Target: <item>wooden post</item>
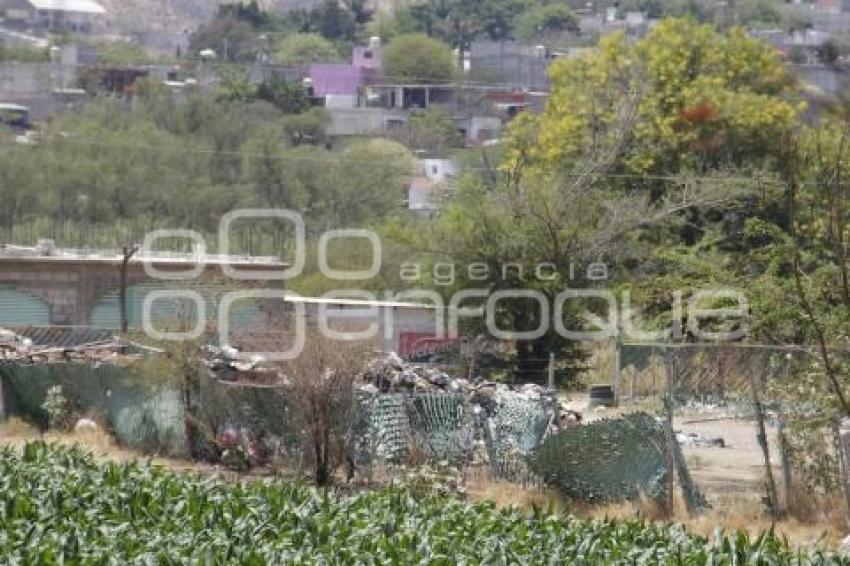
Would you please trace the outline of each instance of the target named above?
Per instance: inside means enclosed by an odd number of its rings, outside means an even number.
[[[548,373],[548,387],[550,391],[555,391],[555,377],[554,370],[555,356],[554,352],[550,352],[549,356]]]
[[[834,431],[836,435],[839,460],[842,484],[848,513],[850,513],[850,419],[844,418],[840,423],[835,426]]]
[[[6,421],[5,399],[4,394],[5,380],[0,373],[0,422]]]
[[[759,394],[760,381],[756,375],[752,374],[749,378],[757,428],[757,439],[762,451],[765,465],[765,476],[767,495],[771,513],[774,517],[780,516],[780,511],[777,499],[777,492],[771,465],[768,441],[764,421],[764,414]]]
[[[780,412],[778,420],[778,439],[779,443],[780,459],[782,470],[782,479],[784,496],[783,499],[783,513],[788,513],[791,509],[793,505],[793,496],[792,475],[789,454],[789,449],[785,433],[786,421],[786,417],[784,413]]]
[[[612,372],[612,385],[614,396],[614,400],[615,406],[619,406],[620,402],[622,383],[621,360],[621,335],[619,329],[617,334],[614,338],[614,354]]]
[[[666,364],[667,392],[665,396],[665,434],[667,442],[666,458],[667,478],[666,510],[668,517],[672,517],[674,510],[674,493],[675,459],[676,440],[673,425],[673,404],[677,367],[674,353],[669,349],[665,352]]]

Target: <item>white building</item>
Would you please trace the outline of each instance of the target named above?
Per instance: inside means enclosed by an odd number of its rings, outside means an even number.
[[[432,181],[438,183],[443,182],[456,175],[458,171],[456,166],[451,160],[445,159],[426,159],[419,160],[425,176]]]
[[[51,30],[63,30],[75,32],[89,32],[99,26],[106,11],[102,6],[93,0],[0,0],[0,11],[6,23],[26,27],[39,27]]]

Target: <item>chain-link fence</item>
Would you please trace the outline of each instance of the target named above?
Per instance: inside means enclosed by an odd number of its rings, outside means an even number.
[[[817,354],[796,346],[773,346],[737,344],[621,344],[617,346],[616,362],[612,382],[620,411],[649,410],[667,418],[685,457],[694,482],[713,505],[728,505],[734,501],[752,505],[764,504],[765,508],[776,515],[789,512],[804,516],[815,512],[844,516],[850,508],[847,463],[849,452],[841,446],[850,436],[850,431],[842,432],[840,411],[831,400],[835,397]],[[833,363],[837,366],[842,362],[839,356]]]

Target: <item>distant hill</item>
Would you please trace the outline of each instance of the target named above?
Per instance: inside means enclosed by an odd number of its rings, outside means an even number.
[[[166,50],[170,50],[180,43],[185,31],[193,30],[213,17],[219,4],[227,3],[229,0],[96,0],[107,9],[106,20],[112,33],[131,36],[147,46]],[[319,4],[322,0],[263,0],[259,3],[266,9],[285,10],[300,7],[308,7]]]

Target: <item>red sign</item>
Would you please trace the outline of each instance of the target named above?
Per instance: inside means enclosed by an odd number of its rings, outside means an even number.
[[[399,336],[398,352],[401,356],[406,357],[414,355],[422,355],[431,353],[435,353],[449,349],[458,343],[458,338],[445,337],[439,338],[435,335],[430,333],[416,332],[401,332]]]

